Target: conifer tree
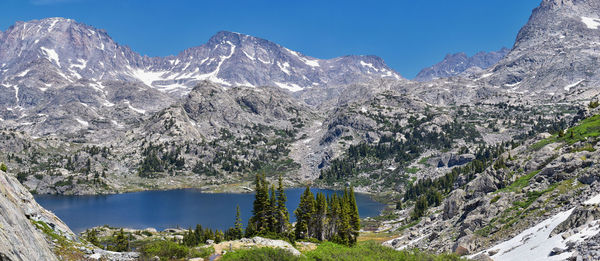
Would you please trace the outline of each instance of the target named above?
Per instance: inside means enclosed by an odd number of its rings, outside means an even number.
[[[186,246],[192,247],[198,245],[199,241],[194,231],[190,228],[189,229],[184,235],[182,241],[182,243]]]
[[[114,251],[119,252],[124,252],[129,250],[129,242],[127,238],[124,233],[123,229],[121,228],[119,232],[116,234],[115,238],[115,242]]]
[[[326,237],[327,212],[328,210],[327,201],[325,195],[322,193],[318,193],[316,197],[316,201],[315,222],[316,227],[315,228],[315,237],[319,240],[323,241]]]
[[[352,244],[356,243],[356,239],[358,238],[360,227],[360,218],[353,187],[351,187],[350,190],[348,197],[349,203],[350,215],[350,223],[352,230],[351,235],[352,233],[352,238],[350,242]]]
[[[219,242],[223,241],[224,237],[224,233],[220,230],[216,230],[214,235],[214,239],[215,243],[221,243]]]
[[[415,205],[412,213],[411,214],[411,218],[414,220],[416,220],[423,216],[426,212],[428,207],[428,204],[427,199],[425,195],[423,195],[419,197],[415,203]]]
[[[275,187],[272,185],[270,189],[269,196],[270,194],[269,203],[269,207],[268,230],[270,232],[276,232],[277,228],[279,227],[278,220],[278,216],[277,198],[275,190]]]
[[[339,215],[337,227],[337,231],[338,237],[337,242],[341,244],[349,244],[351,235],[350,236],[351,231],[350,218],[350,212],[348,196],[346,188],[342,197],[339,201]]]
[[[301,239],[309,237],[308,230],[311,222],[311,218],[314,213],[315,209],[314,202],[314,197],[308,186],[307,186],[304,192],[301,197],[300,203],[298,207],[294,212],[296,216],[297,221],[295,229],[295,234],[297,239]]]
[[[252,236],[256,234],[261,234],[266,233],[269,227],[269,215],[270,211],[269,192],[269,185],[264,174],[263,175],[257,174],[255,181],[255,199],[253,205],[253,216],[250,218],[248,226],[248,236]]]
[[[205,243],[206,240],[204,238],[204,231],[201,225],[197,223],[196,228],[194,231],[194,233],[197,244],[201,243]]]
[[[243,228],[242,221],[240,215],[240,210],[239,205],[237,205],[236,210],[236,216],[234,226],[234,235],[235,239],[239,239],[242,238],[243,234]]]
[[[86,240],[90,243],[96,246],[101,247],[103,247],[102,246],[99,241],[97,237],[97,231],[96,229],[92,229],[87,233],[86,238]]]
[[[340,214],[340,207],[338,195],[334,193],[332,196],[328,205],[329,206],[328,213],[328,227],[326,235],[327,240],[332,240],[337,241],[335,240],[339,237],[338,236],[337,234]]]
[[[278,234],[282,235],[288,232],[290,226],[289,221],[289,213],[286,204],[287,198],[283,186],[282,176],[280,173],[278,181],[277,195],[278,223],[278,227],[276,231]]]
[[[258,233],[260,234],[264,234],[268,232],[270,227],[269,225],[271,209],[270,201],[269,196],[269,185],[267,181],[266,180],[266,174],[263,174],[263,175],[261,179],[261,198],[262,212],[260,216],[260,223],[258,227]]]

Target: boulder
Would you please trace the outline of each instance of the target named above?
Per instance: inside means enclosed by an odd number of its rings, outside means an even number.
[[[450,219],[458,214],[464,204],[465,200],[465,196],[466,194],[464,190],[460,189],[456,189],[451,193],[445,201],[444,203],[443,214],[443,219],[445,220]]]
[[[497,186],[495,185],[494,181],[490,175],[485,173],[483,173],[477,177],[467,185],[467,191],[469,192],[480,193],[484,193],[484,194],[492,192],[497,190]]]
[[[460,155],[452,155],[448,161],[447,166],[450,167],[463,165],[468,163],[474,160],[475,159],[475,155],[471,154],[462,154]]]

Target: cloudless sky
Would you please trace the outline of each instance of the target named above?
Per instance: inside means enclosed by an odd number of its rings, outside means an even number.
[[[106,30],[112,38],[120,44],[130,46],[134,51],[151,56],[174,55],[187,48],[203,44],[215,33],[222,30],[238,32],[264,38],[306,55],[321,58],[330,58],[350,54],[372,54],[382,57],[388,65],[405,77],[412,78],[423,68],[441,61],[447,53],[464,52],[471,56],[479,51],[490,51],[497,50],[504,46],[510,49],[519,30],[527,21],[532,11],[542,0],[398,0],[394,1],[318,0],[278,1],[256,0],[213,0],[209,1],[191,0],[138,0],[0,0],[0,30],[4,31],[16,21],[25,21],[50,17],[65,17]]]

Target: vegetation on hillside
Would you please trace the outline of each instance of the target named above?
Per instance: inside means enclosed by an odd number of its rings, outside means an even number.
[[[405,261],[443,261],[464,260],[455,255],[449,254],[444,254],[440,255],[430,254],[416,250],[404,250],[398,251],[381,245],[371,241],[359,243],[355,246],[350,247],[329,242],[322,243],[314,250],[303,253],[303,256],[295,256],[286,250],[270,248],[262,248],[243,250],[238,250],[225,254],[221,260],[246,260],[248,261],[293,260],[350,261],[376,260]]]

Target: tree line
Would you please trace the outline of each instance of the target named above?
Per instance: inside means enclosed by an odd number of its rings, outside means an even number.
[[[360,227],[360,219],[353,188],[345,189],[343,195],[339,196],[334,193],[331,197],[321,193],[313,194],[308,186],[301,196],[299,206],[294,212],[296,219],[296,224],[292,227],[289,221],[289,213],[286,206],[287,197],[283,188],[282,177],[279,177],[277,190],[266,179],[266,175],[258,174],[255,180],[255,199],[253,205],[253,215],[249,220],[245,235],[249,237],[257,235],[290,239],[291,241],[301,239],[315,239],[321,241],[326,240],[348,245],[353,245],[356,241]]]

